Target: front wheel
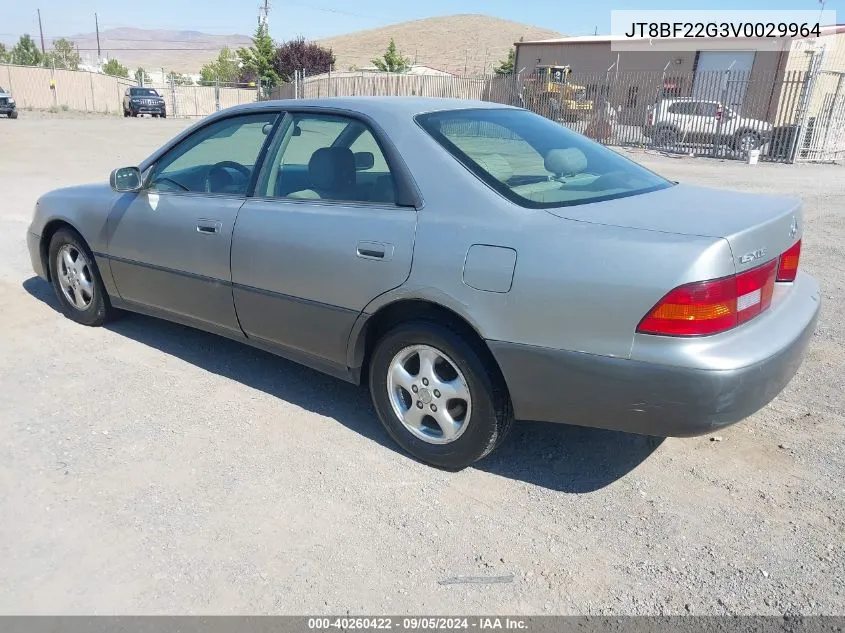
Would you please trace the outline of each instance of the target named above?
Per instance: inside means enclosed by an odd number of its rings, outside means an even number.
[[[48,253],[51,282],[64,314],[72,320],[84,325],[93,326],[100,326],[114,314],[93,256],[82,239],[76,232],[69,229],[60,229],[53,236],[50,242]]]
[[[17,119],[18,117],[18,113],[17,111],[13,111],[7,116],[11,119]]]
[[[402,324],[389,331],[377,344],[372,356],[369,369],[369,385],[374,406],[382,424],[391,436],[403,449],[422,462],[449,470],[459,470],[485,457],[501,442],[512,426],[513,416],[511,405],[502,381],[478,346],[470,343],[449,327],[430,321],[415,321]]]

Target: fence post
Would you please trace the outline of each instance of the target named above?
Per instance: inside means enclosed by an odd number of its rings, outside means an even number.
[[[216,75],[215,82],[215,111],[220,111],[220,88],[219,75]]]
[[[93,74],[89,72],[89,80],[92,98],[92,112],[96,112],[95,98],[95,94],[93,80]]]
[[[793,140],[793,145],[790,150],[790,157],[789,162],[794,163],[798,153],[799,145],[803,144],[809,117],[810,103],[814,95],[815,89],[815,81],[822,67],[825,49],[823,48],[820,55],[818,51],[813,51],[809,69],[799,100],[799,126]]]

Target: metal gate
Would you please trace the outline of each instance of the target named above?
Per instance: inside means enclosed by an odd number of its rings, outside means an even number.
[[[845,72],[823,71],[818,73],[812,91],[801,140],[797,149],[796,160],[803,161],[833,161],[845,159]]]

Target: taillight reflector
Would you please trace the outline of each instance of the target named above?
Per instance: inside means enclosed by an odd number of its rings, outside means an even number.
[[[639,324],[637,332],[671,336],[693,336],[714,334],[728,330],[753,318],[770,306],[773,294],[778,260],[772,260],[766,264],[740,274],[720,279],[693,283],[678,287],[666,295]]]
[[[799,264],[801,249],[801,239],[789,249],[781,255],[777,275],[777,282],[790,282],[794,281],[797,275]]]

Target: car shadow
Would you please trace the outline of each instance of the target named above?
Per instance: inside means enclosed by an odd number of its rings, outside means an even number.
[[[378,422],[366,389],[342,381],[241,343],[174,323],[128,312],[121,318],[105,325],[107,329],[187,362],[323,416],[333,418],[351,430],[382,446],[401,453]],[[563,492],[581,494],[599,490],[622,478],[646,459],[661,443],[662,439],[611,431],[548,423],[518,422],[506,441],[490,456],[473,466],[479,470]],[[27,293],[59,312],[59,305],[50,284],[36,276],[22,282]]]

